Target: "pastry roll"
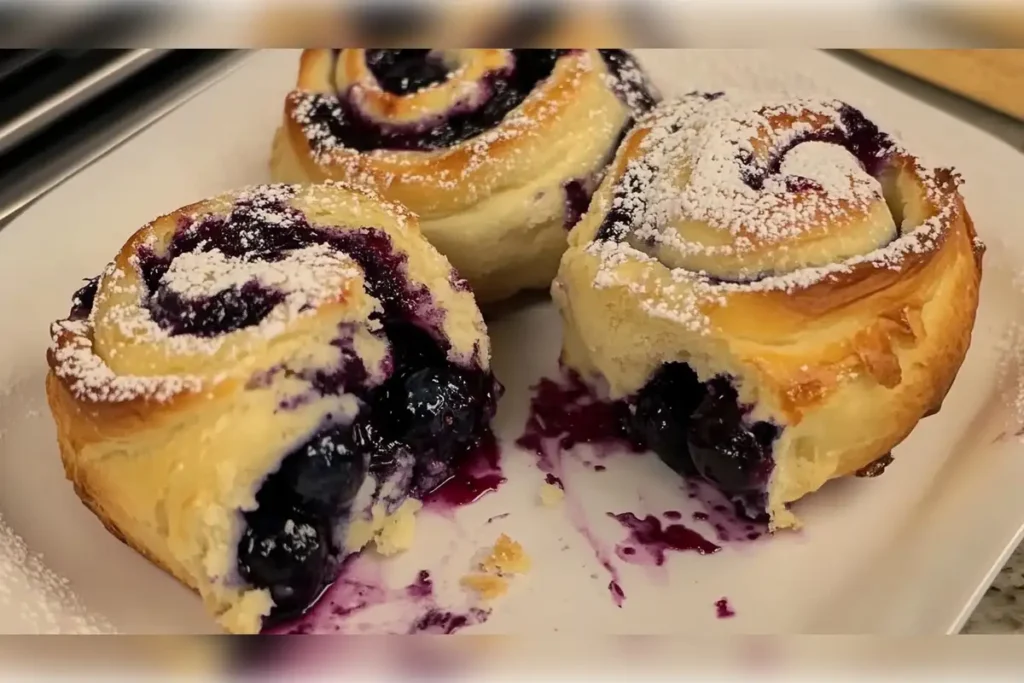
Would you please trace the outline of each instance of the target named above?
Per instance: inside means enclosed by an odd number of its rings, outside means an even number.
[[[421,235],[414,215],[367,192],[330,183],[310,186],[267,185],[207,199],[154,220],[133,235],[103,272],[75,295],[70,316],[53,324],[46,389],[66,473],[79,496],[113,534],[197,592],[226,631],[247,634],[304,612],[335,578],[342,558],[372,543],[385,555],[409,546],[417,501],[452,475],[453,468],[488,434],[498,388],[490,371],[488,336],[473,296],[448,263]]]
[[[968,350],[977,306],[983,250],[958,189],[959,177],[949,169],[928,168],[852,105],[832,100],[760,98],[741,94],[697,93],[659,106],[631,130],[585,217],[574,229],[551,292],[564,320],[563,363],[613,399],[628,401],[635,435],[681,473],[709,480],[752,515],[767,516],[773,529],[799,525],[789,505],[834,478],[852,474],[888,456],[923,417],[938,410]]]
[[[589,199],[635,115],[648,109],[657,97],[633,58],[622,50],[307,50],[302,57],[297,88],[286,97],[283,122],[274,139],[270,170],[275,180],[295,183],[335,179],[369,186],[419,215],[423,233],[467,279],[481,304],[501,299],[525,289],[548,288],[566,244],[567,232],[589,205]]]

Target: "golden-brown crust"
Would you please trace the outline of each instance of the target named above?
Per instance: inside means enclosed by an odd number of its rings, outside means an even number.
[[[317,148],[311,142],[307,113],[310,92],[334,97],[340,89],[356,88],[376,118],[399,123],[416,118],[416,112],[443,111],[455,96],[444,89],[457,87],[459,79],[402,97],[386,93],[366,73],[365,61],[360,50],[343,50],[337,64],[331,50],[306,50],[301,59],[297,88],[285,98],[282,127],[275,134],[271,157],[272,177],[285,182],[315,182],[330,178],[364,184],[392,200],[398,201],[420,216],[424,233],[468,280],[482,302],[506,297],[518,290],[548,286],[565,245],[563,183],[599,175],[619,133],[630,118],[630,110],[614,92],[605,63],[596,51],[584,51],[560,58],[551,74],[509,115],[491,131],[443,149],[428,151],[375,150],[362,153],[334,142]],[[508,57],[503,50],[459,50],[467,85]]]
[[[89,415],[90,411],[83,412],[81,405],[70,393],[60,379],[51,370],[46,377],[45,388],[49,408],[57,424],[58,444],[60,456],[66,477],[72,484],[76,495],[114,537],[144,557],[150,562],[198,594],[196,583],[190,573],[145,545],[134,540],[134,534],[129,530],[122,530],[121,525],[130,528],[130,520],[110,512],[105,508],[103,500],[104,496],[92,487],[87,468],[81,467],[77,457],[85,444],[95,441],[100,433],[96,423],[97,415],[83,419],[83,415]]]
[[[330,158],[318,160],[308,141],[296,105],[302,91],[333,92],[330,50],[305,50],[300,68],[299,90],[291,92],[284,103],[284,125],[287,143],[296,150],[310,181],[335,180],[369,184],[390,199],[408,207],[421,218],[458,212],[477,202],[480,197],[503,191],[520,179],[518,173],[500,171],[519,167],[524,154],[523,145],[528,139],[526,152],[544,146],[554,133],[564,128],[563,120],[578,106],[579,97],[590,91],[608,91],[604,64],[592,54],[560,60],[552,74],[520,105],[516,136],[488,136],[483,140],[473,139],[433,153],[397,152],[367,154],[344,148],[334,150]],[[621,123],[629,116],[610,92],[600,100],[600,105],[615,110]],[[452,186],[452,178],[458,179],[458,185]]]
[[[722,135],[744,136],[730,127],[735,120],[779,121],[737,99],[711,106],[686,100],[664,106],[632,132],[585,219],[574,229],[552,292],[566,322],[563,362],[581,374],[605,381],[616,398],[639,390],[661,363],[684,360],[705,380],[722,375],[735,379],[741,403],[754,406],[753,419],[771,421],[785,428],[775,447],[775,468],[767,495],[773,524],[779,528],[799,523],[786,506],[832,478],[852,474],[873,462],[904,440],[920,419],[940,406],[967,352],[976,313],[983,252],[951,171],[923,169],[912,156],[895,146],[880,163],[885,199],[870,187],[852,203],[820,201],[825,210],[844,217],[835,232],[836,245],[808,251],[804,268],[773,260],[764,246],[786,245],[803,234],[791,221],[806,221],[806,230],[828,230],[828,213],[794,210],[810,194],[784,189],[772,198],[736,185],[741,196],[728,229],[702,221],[704,194],[693,195],[694,174],[705,171],[727,185],[726,171],[739,168],[719,141],[696,138],[677,144],[681,156],[659,158],[651,188],[665,177],[685,208],[664,223],[661,234],[647,230],[641,239],[628,233],[621,244],[598,235],[616,187],[622,186],[628,163],[661,149],[640,142],[665,120],[672,122],[667,130],[694,130],[718,124],[717,115],[729,117]],[[754,273],[780,267],[781,273],[744,282],[732,261],[712,255],[700,262],[724,283],[670,264],[687,263],[695,240],[710,237],[736,245],[734,261],[755,260]],[[903,232],[890,237],[880,229],[877,247],[869,242],[864,254],[842,254],[844,229],[856,233],[860,223],[879,225],[877,216],[891,201]],[[847,196],[827,157],[821,157],[822,189]],[[688,157],[686,149],[704,150],[703,143],[726,160],[708,172],[704,156]],[[776,225],[775,232],[746,233],[755,220]],[[657,204],[661,195],[620,200],[635,206]],[[837,120],[846,111],[828,102],[819,108]],[[818,105],[782,103],[770,106],[794,111]],[[749,133],[756,141],[773,139],[756,126]],[[726,205],[713,205],[716,215],[729,217]],[[695,111],[696,121],[675,122]],[[773,213],[751,214],[767,204]]]

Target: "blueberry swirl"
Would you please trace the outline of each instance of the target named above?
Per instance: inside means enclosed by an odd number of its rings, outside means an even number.
[[[314,92],[296,96],[297,114],[313,134],[313,146],[321,155],[338,146],[363,152],[379,149],[429,151],[449,148],[495,128],[554,73],[558,60],[580,51],[527,49],[523,50],[351,50],[334,50],[326,68],[333,72],[332,92]],[[637,68],[631,58],[620,50],[599,50],[618,92],[639,110],[649,108],[655,97],[641,79],[622,77]]]
[[[778,276],[797,276],[801,270],[822,267],[883,248],[899,236],[903,205],[895,177],[900,158],[896,143],[855,108],[843,102],[806,100],[747,101],[719,93],[694,94],[652,115],[642,135],[633,139],[634,152],[614,192],[613,205],[599,230],[599,238],[625,242],[657,258],[667,266],[701,273],[721,282],[751,282]],[[685,169],[683,182],[665,169]]]
[[[303,55],[297,88],[286,97],[284,122],[275,139],[271,167],[275,179],[291,182],[331,179],[371,186],[382,195],[406,205],[421,218],[426,236],[449,258],[482,302],[549,284],[564,246],[567,233],[588,209],[590,197],[633,121],[659,99],[634,57],[619,50],[344,50],[307,50]]]
[[[736,499],[747,513],[767,515],[776,527],[798,523],[787,505],[834,477],[852,474],[889,452],[922,417],[936,409],[962,361],[974,322],[982,249],[958,191],[959,177],[949,169],[928,168],[854,105],[832,99],[763,97],[719,92],[693,94],[656,106],[628,134],[587,215],[574,230],[552,291],[566,323],[563,357],[570,368],[609,387],[615,398],[629,401],[635,434],[681,474],[702,477]],[[841,416],[845,407],[863,423],[853,430]],[[936,368],[924,373],[924,358]]]
[[[229,630],[248,631],[302,614],[333,580],[344,557],[373,541],[383,553],[401,549],[381,535],[381,520],[415,510],[415,503],[450,477],[461,459],[487,437],[499,388],[488,368],[488,346],[480,313],[450,267],[419,235],[412,215],[369,194],[329,184],[317,187],[265,186],[214,199],[164,217],[137,233],[103,274],[75,293],[69,318],[54,324],[51,354],[55,415],[63,416],[73,404],[77,418],[58,418],[63,430],[85,428],[74,420],[86,420],[94,433],[120,433],[122,441],[101,439],[96,448],[124,449],[134,459],[176,473],[153,493],[152,509],[137,501],[132,518],[154,527],[133,539],[125,519],[107,520],[151,556],[155,556],[224,611],[219,617]],[[169,523],[193,529],[184,546],[207,549],[197,559],[165,540]],[[114,489],[127,484],[92,461],[81,468]],[[189,523],[192,507],[180,508],[179,500],[194,500],[203,518]],[[125,442],[118,423],[127,413],[136,416]],[[68,451],[69,463],[83,455]]]

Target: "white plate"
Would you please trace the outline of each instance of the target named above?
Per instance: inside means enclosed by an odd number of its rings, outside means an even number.
[[[550,630],[616,633],[719,632],[804,632],[943,633],[957,630],[1022,532],[1024,501],[1017,488],[1024,475],[1024,455],[1016,438],[996,438],[1017,423],[1015,412],[998,391],[999,380],[1013,374],[1000,360],[1018,303],[1013,275],[1024,259],[1024,245],[1013,238],[1024,210],[1019,184],[1024,164],[1018,152],[863,75],[823,53],[650,51],[640,55],[665,93],[747,86],[769,89],[826,89],[861,106],[927,158],[956,165],[968,181],[965,194],[981,235],[990,244],[974,344],[940,416],[923,421],[899,450],[895,464],[879,479],[836,482],[797,506],[807,530],[739,546],[727,544],[718,554],[672,553],[659,571],[615,561],[627,599],[621,609],[612,604],[607,588],[610,577],[565,508],[543,508],[536,495],[543,477],[531,456],[510,446],[525,421],[530,385],[541,375],[554,373],[560,333],[556,315],[546,302],[522,308],[492,322],[495,371],[508,388],[498,418],[508,484],[450,519],[424,514],[414,549],[385,568],[399,584],[423,567],[435,574],[440,602],[459,598],[458,578],[468,569],[469,556],[504,531],[522,543],[535,562],[476,632],[508,633]],[[43,390],[49,321],[62,316],[79,281],[98,272],[132,232],[154,216],[226,189],[266,180],[269,143],[298,64],[293,51],[256,53],[235,72],[48,195],[0,233],[0,308],[5,319],[0,339],[0,514],[57,575],[69,578],[80,605],[56,578],[0,535],[0,632],[103,630],[154,633],[212,632],[216,629],[192,594],[109,535],[78,501],[63,476]],[[665,467],[653,457],[613,457],[602,474],[572,467],[566,483],[600,545],[610,550],[626,533],[606,512],[656,513],[670,509],[695,511]],[[715,602],[725,596],[737,614],[732,619],[717,619]],[[511,515],[488,525],[485,520],[505,511]]]

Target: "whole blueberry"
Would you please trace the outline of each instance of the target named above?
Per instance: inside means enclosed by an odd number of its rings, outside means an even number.
[[[428,49],[375,49],[366,51],[366,64],[384,90],[399,95],[414,93],[428,86],[444,82],[449,77],[449,68],[438,54]]]
[[[398,466],[399,457],[404,448],[403,444],[379,426],[377,421],[378,417],[377,413],[368,413],[364,418],[357,421],[352,427],[351,436],[353,447],[368,456],[369,471],[378,482],[388,479],[395,471]]]
[[[697,474],[689,453],[688,438],[691,417],[706,395],[705,388],[691,368],[684,363],[669,363],[662,366],[649,382],[641,390],[635,399],[632,423],[633,432],[669,466],[681,475],[690,476]]]
[[[278,486],[294,493],[302,507],[324,516],[334,515],[339,511],[350,507],[368,470],[370,451],[355,445],[353,426],[346,425],[321,431],[285,458],[276,477]]]
[[[434,453],[445,457],[458,445],[471,441],[478,430],[479,412],[471,382],[464,372],[449,366],[422,368],[398,378],[385,389],[378,404],[378,423],[383,431],[390,433],[417,453]]]
[[[689,453],[699,474],[727,493],[739,493],[758,490],[766,485],[773,466],[772,445],[777,435],[777,429],[766,422],[747,426],[744,412],[738,403],[736,391],[727,380],[717,379],[708,384],[708,393],[692,416],[688,437]]]
[[[302,612],[316,599],[325,584],[328,553],[328,530],[311,517],[297,514],[280,514],[281,510],[268,510],[262,513],[258,511],[247,516],[248,526],[239,544],[238,568],[243,579],[254,586],[268,589],[275,603],[275,614],[279,615]]]

